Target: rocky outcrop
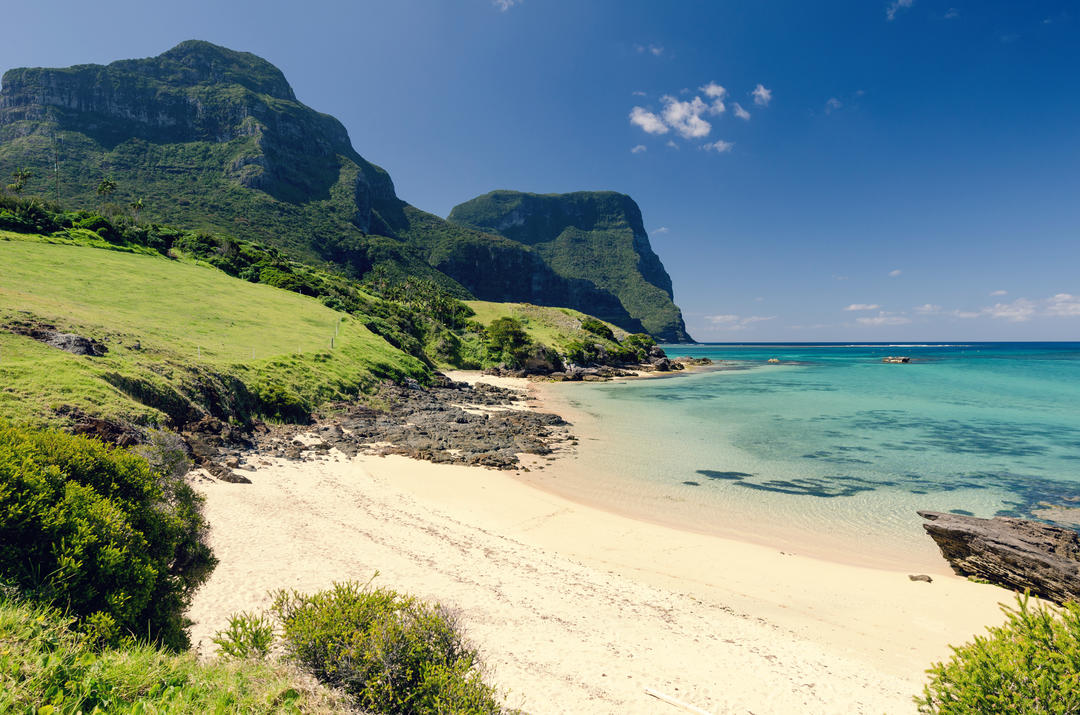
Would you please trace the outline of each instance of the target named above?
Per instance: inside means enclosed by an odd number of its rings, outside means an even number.
[[[58,349],[77,355],[100,357],[106,355],[108,350],[104,344],[96,340],[73,333],[65,333],[57,330],[56,326],[38,321],[30,320],[13,320],[0,328],[9,332],[31,338]]]
[[[531,248],[558,274],[568,279],[585,281],[617,298],[626,314],[659,340],[670,342],[689,342],[681,312],[674,304],[671,279],[650,244],[639,207],[629,196],[611,191],[543,195],[511,191],[495,191],[458,205],[450,213],[449,220],[477,230],[495,233]],[[566,304],[634,332],[639,330],[620,315],[607,312],[603,306],[584,304]]]
[[[1080,600],[1080,532],[1029,520],[1004,517],[984,518],[920,510],[918,514],[929,521],[922,526],[937,544],[943,555],[957,574],[979,578],[1015,590],[1029,589],[1034,595],[1060,603],[1071,600]]]

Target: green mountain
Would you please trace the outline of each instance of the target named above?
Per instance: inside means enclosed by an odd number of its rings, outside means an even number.
[[[658,256],[652,251],[638,205],[628,196],[613,192],[581,192],[543,195],[510,191],[495,191],[455,206],[448,220],[479,230],[497,233],[532,248],[558,274],[571,280],[586,280],[618,298],[623,310],[649,333],[667,342],[689,342],[680,309],[673,302],[672,283]],[[629,329],[620,316],[592,309],[594,315]]]
[[[568,307],[595,314],[630,331],[649,330],[623,295],[613,292],[606,278],[598,280],[585,264],[572,270],[549,263],[546,248],[450,222],[411,206],[397,196],[389,173],[357,154],[342,123],[299,102],[281,71],[260,57],[199,41],[187,41],[156,57],[58,69],[24,68],[5,72],[0,89],[0,177],[26,167],[33,173],[24,190],[77,206],[98,206],[110,213],[134,212],[129,207],[140,199],[139,220],[206,230],[278,248],[294,259],[332,268],[357,279],[382,266],[385,274],[430,279],[456,297]],[[687,339],[678,319],[676,328],[656,335],[668,339]],[[115,180],[115,193],[98,193],[102,178]]]

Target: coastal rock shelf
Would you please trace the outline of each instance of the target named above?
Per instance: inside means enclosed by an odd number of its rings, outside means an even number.
[[[922,526],[937,544],[955,572],[962,576],[974,576],[1014,590],[1029,589],[1034,595],[1060,603],[1070,600],[1080,600],[1080,532],[1028,520],[1005,517],[986,518],[919,510],[919,515],[929,521]]]
[[[385,384],[375,401],[392,406],[387,412],[360,405],[342,406],[327,410],[314,426],[278,425],[258,436],[259,451],[295,459],[336,448],[350,457],[359,453],[401,455],[433,462],[483,466],[498,469],[520,468],[519,454],[550,455],[555,444],[574,441],[565,428],[569,426],[560,416],[523,408],[524,393],[481,383],[474,386],[451,382],[447,386],[425,390]],[[309,444],[298,438],[303,433],[318,435],[319,441]]]

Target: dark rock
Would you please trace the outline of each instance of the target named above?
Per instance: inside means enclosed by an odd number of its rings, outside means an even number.
[[[101,342],[72,333],[59,332],[54,325],[34,320],[15,320],[2,327],[10,332],[28,337],[53,347],[73,354],[97,357],[104,356],[108,351],[106,346]]]
[[[932,579],[929,575],[923,574],[909,574],[909,580],[916,582],[921,582],[932,583]]]
[[[134,427],[118,422],[88,415],[79,408],[64,405],[56,409],[57,414],[64,415],[72,420],[70,431],[74,434],[95,438],[107,443],[122,447],[127,447],[143,442],[142,434]]]
[[[1080,600],[1080,532],[1029,520],[1006,517],[983,518],[919,510],[919,515],[928,520],[923,526],[939,547],[943,555],[957,574],[976,577],[1018,591],[1028,589],[1037,596],[1060,603],[1070,600]]]

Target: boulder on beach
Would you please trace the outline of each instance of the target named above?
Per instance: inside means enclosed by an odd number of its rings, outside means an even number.
[[[923,527],[934,540],[954,571],[961,576],[972,576],[1018,591],[1029,589],[1033,594],[1060,604],[1066,601],[1080,601],[1080,532],[1030,520],[1006,517],[983,518],[947,513],[919,511],[919,515],[928,520]]]

